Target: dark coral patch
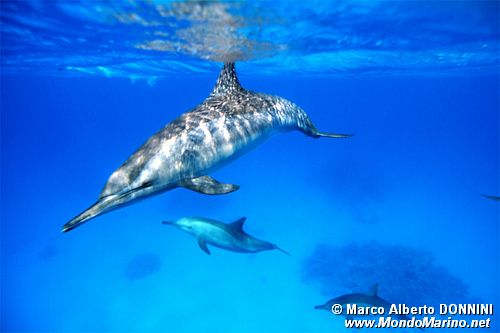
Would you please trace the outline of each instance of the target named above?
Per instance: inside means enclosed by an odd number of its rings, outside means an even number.
[[[328,297],[351,292],[364,292],[375,283],[379,283],[381,296],[395,303],[402,303],[410,306],[427,305],[433,305],[441,303],[465,303],[472,300],[469,294],[467,285],[459,278],[453,275],[444,267],[436,263],[434,255],[430,252],[422,249],[398,245],[389,245],[376,242],[365,244],[351,244],[344,246],[318,245],[314,252],[304,260],[302,267],[304,281],[318,284],[323,294]]]

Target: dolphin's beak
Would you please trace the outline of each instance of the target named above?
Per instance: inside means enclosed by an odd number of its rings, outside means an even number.
[[[88,208],[82,213],[76,216],[63,226],[62,232],[67,232],[72,230],[93,218],[104,213],[109,210],[113,200],[108,199],[110,198],[105,198],[104,200],[100,200]]]
[[[89,208],[71,220],[63,226],[62,232],[67,232],[79,226],[85,222],[97,216],[105,213],[129,203],[143,196],[145,191],[152,185],[148,183],[139,187],[131,189],[126,189],[116,194],[109,195],[101,198]]]
[[[324,305],[318,305],[313,308],[315,309],[323,309],[324,307]]]
[[[67,232],[72,230],[81,225],[89,220],[110,210],[116,206],[116,202],[118,198],[115,196],[109,196],[111,197],[106,197],[98,201],[91,206],[83,212],[77,216],[72,219],[63,226],[62,232]]]

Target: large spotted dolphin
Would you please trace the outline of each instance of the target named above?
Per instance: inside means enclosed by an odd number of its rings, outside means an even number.
[[[137,200],[179,187],[184,187],[205,194],[223,194],[232,192],[238,189],[237,185],[221,183],[209,176],[210,173],[230,162],[275,133],[298,130],[313,138],[325,137],[334,138],[345,138],[351,135],[323,133],[318,131],[304,111],[292,102],[280,97],[246,90],[240,84],[236,75],[234,63],[225,63],[214,88],[209,97],[198,106],[174,120],[150,138],[111,175],[96,203],[64,225],[62,231],[66,232],[97,216],[118,208]]]

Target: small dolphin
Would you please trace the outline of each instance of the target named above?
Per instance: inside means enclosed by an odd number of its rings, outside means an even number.
[[[482,194],[483,197],[496,201],[500,201],[500,196],[494,196],[490,195]]]
[[[255,238],[244,231],[243,227],[246,217],[243,217],[229,224],[210,219],[197,217],[185,217],[175,222],[163,221],[162,224],[171,225],[194,236],[198,241],[198,245],[205,253],[210,254],[207,244],[211,245],[234,252],[253,253],[268,250],[272,250],[277,249],[289,255],[289,253],[283,250],[274,244]]]
[[[118,208],[137,200],[179,187],[183,187],[205,194],[227,194],[240,188],[236,185],[221,183],[207,175],[243,154],[275,133],[298,130],[311,137],[347,138],[351,135],[326,133],[318,131],[307,115],[300,107],[281,97],[248,91],[241,86],[236,75],[234,63],[225,63],[213,91],[205,101],[190,111],[183,114],[150,138],[117,169],[109,178],[96,203],[64,225],[62,231],[66,232],[97,216]]]
[[[315,309],[321,309],[329,311],[327,312],[332,312],[332,306],[339,304],[342,306],[342,313],[347,319],[351,319],[355,316],[347,315],[347,304],[355,305],[358,307],[380,307],[384,308],[384,316],[390,316],[397,319],[402,320],[407,320],[411,319],[407,316],[394,314],[394,315],[388,314],[392,304],[389,302],[383,299],[378,296],[378,284],[374,284],[366,294],[362,293],[354,293],[342,295],[338,297],[332,299],[328,301],[324,304],[315,306]]]

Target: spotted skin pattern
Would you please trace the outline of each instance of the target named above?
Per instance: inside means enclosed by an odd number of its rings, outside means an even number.
[[[95,204],[69,222],[63,227],[63,231],[68,231],[96,216],[141,198],[182,186],[206,194],[224,194],[236,190],[239,186],[228,184],[221,184],[207,175],[233,160],[275,133],[298,130],[314,138],[322,136],[338,138],[348,137],[350,135],[319,133],[304,111],[295,104],[280,97],[249,91],[241,87],[236,74],[234,63],[225,63],[214,89],[208,98],[198,106],[174,120],[153,136],[128,158],[124,164],[112,174]]]

